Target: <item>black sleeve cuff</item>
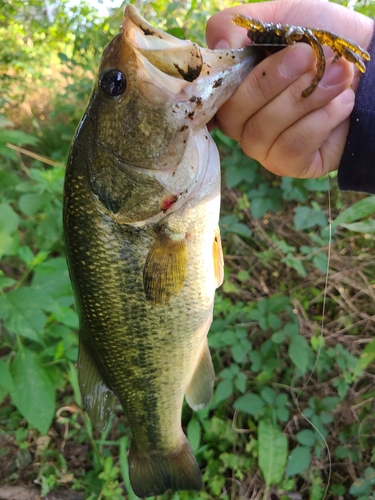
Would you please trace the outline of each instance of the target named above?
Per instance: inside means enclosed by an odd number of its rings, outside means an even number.
[[[375,194],[375,33],[369,50],[371,59],[367,64],[366,73],[361,77],[356,94],[355,106],[350,118],[350,126],[347,141],[341,161],[338,170],[338,184],[340,189],[347,190],[365,192]]]

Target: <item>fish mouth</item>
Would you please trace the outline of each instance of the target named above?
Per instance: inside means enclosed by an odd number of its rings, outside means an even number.
[[[123,35],[136,53],[144,60],[149,74],[154,81],[158,80],[169,94],[178,97],[178,101],[188,101],[192,99],[199,105],[207,100],[211,101],[210,110],[204,109],[207,123],[224,101],[228,99],[243,78],[263,57],[260,51],[253,47],[248,47],[241,49],[211,50],[200,46],[187,40],[181,40],[153,26],[143,19],[135,7],[127,4],[121,29]],[[159,71],[155,77],[155,70]],[[214,100],[216,105],[211,105]],[[211,99],[214,94],[215,99]]]
[[[129,43],[136,49],[155,67],[164,73],[175,78],[191,82],[200,76],[202,72],[204,64],[202,50],[199,46],[187,40],[181,40],[153,26],[143,19],[137,10],[133,5],[127,5],[122,26],[122,30]]]

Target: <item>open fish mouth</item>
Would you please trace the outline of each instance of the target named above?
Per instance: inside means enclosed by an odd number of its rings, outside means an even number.
[[[150,63],[164,73],[169,75],[189,82],[193,81],[201,75],[202,71],[207,64],[203,60],[202,49],[196,44],[186,40],[181,40],[153,26],[143,19],[134,6],[128,5],[125,10],[124,20],[122,26],[122,31],[132,46],[145,56]]]
[[[143,55],[152,65],[163,73],[183,82],[196,82],[199,78],[203,83],[199,87],[208,86],[214,89],[220,87],[225,77],[234,67],[239,65],[245,67],[244,72],[249,71],[259,60],[260,53],[256,49],[248,47],[241,49],[213,50],[200,47],[195,43],[177,38],[153,26],[143,19],[134,6],[128,5],[125,10],[121,31],[135,51]],[[243,61],[248,60],[248,65]],[[202,94],[201,98],[206,97]],[[196,91],[197,84],[194,88]]]

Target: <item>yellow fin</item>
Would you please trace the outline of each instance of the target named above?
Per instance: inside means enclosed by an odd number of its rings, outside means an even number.
[[[147,299],[156,304],[166,303],[172,297],[176,295],[182,289],[187,273],[187,265],[188,257],[185,237],[180,235],[174,238],[172,234],[167,234],[166,230],[162,230],[156,239],[150,250],[146,260],[143,274],[144,288]]]
[[[94,362],[91,356],[81,340],[80,339],[79,346],[78,364],[79,370],[79,384],[82,398],[83,408],[87,413],[95,429],[104,430],[106,427],[110,417],[114,412],[114,408],[116,401],[116,397],[111,390],[107,387]]]
[[[154,451],[148,453],[137,448],[135,441],[133,440],[130,448],[129,457],[129,474],[131,483],[134,491],[137,496],[143,498],[162,494],[169,489],[173,491],[182,490],[193,490],[197,491],[201,490],[203,486],[201,473],[197,463],[187,439],[183,435],[183,443],[179,448],[169,453],[165,453]]]
[[[213,393],[213,388],[215,375],[210,352],[207,341],[206,341],[199,361],[190,384],[186,392],[186,400],[190,407],[195,411],[204,408],[211,400]]]
[[[216,289],[222,285],[224,276],[224,263],[222,247],[219,227],[216,227],[213,245],[213,255],[214,269],[216,281]]]

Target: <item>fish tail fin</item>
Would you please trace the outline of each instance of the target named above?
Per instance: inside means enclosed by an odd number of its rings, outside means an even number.
[[[143,498],[163,494],[166,490],[170,489],[174,491],[179,490],[191,490],[198,491],[202,489],[203,485],[201,473],[189,443],[184,435],[184,441],[180,447],[176,450],[167,454],[162,454],[159,452],[146,452],[139,450],[133,440],[130,450],[129,457],[129,474],[131,483],[134,491],[137,496]]]

